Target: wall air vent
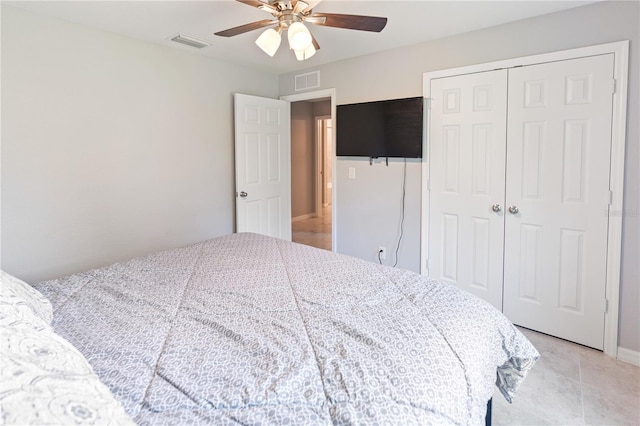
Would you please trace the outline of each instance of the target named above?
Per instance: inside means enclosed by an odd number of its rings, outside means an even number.
[[[170,40],[179,43],[193,47],[198,48],[203,48],[208,46],[212,43],[206,41],[200,40],[191,36],[187,36],[183,34],[178,34],[170,38]]]
[[[295,76],[295,91],[298,91],[307,89],[316,88],[320,87],[320,71],[315,71],[310,73],[300,74]]]

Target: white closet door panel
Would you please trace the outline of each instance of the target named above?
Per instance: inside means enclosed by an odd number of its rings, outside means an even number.
[[[504,195],[506,128],[507,70],[487,72],[432,80],[429,138],[430,172],[429,274],[433,277],[456,285],[486,300],[502,311],[502,263],[504,230],[503,225],[504,211],[494,212],[491,205],[503,203]]]
[[[506,182],[506,205],[518,207],[518,214],[505,213],[504,313],[516,324],[596,348],[603,349],[606,264],[611,134],[613,55],[597,56],[509,69],[509,113]]]

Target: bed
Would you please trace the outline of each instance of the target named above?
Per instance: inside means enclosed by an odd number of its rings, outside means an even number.
[[[198,424],[275,424],[279,425],[372,424],[484,424],[488,402],[496,391],[510,401],[539,355],[533,346],[504,316],[487,303],[459,289],[414,273],[261,235],[241,232],[181,248],[155,253],[110,266],[36,284],[34,288],[53,309],[52,330],[85,357],[99,389],[103,385],[115,396],[116,404],[105,411],[100,404],[88,399],[79,403],[85,416],[116,424],[131,421],[139,425]],[[19,405],[34,399],[14,382],[12,393],[0,390],[0,401],[8,424],[26,412]]]

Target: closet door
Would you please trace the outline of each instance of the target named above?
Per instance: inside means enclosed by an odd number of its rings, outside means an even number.
[[[514,68],[509,71],[509,108],[506,186],[504,281],[504,314],[516,324],[599,349],[603,349],[607,239],[612,106],[613,86],[613,54]]]
[[[488,301],[502,311],[503,246],[504,230],[503,224],[506,130],[507,70],[498,70],[431,80],[430,134],[429,145],[430,169],[430,208],[428,269],[431,277],[456,285]]]

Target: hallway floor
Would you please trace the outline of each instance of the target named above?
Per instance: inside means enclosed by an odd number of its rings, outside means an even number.
[[[332,250],[332,226],[331,222],[332,218],[332,206],[327,206],[322,208],[322,217],[315,217],[293,222],[292,223],[292,241],[294,242],[328,250]]]

